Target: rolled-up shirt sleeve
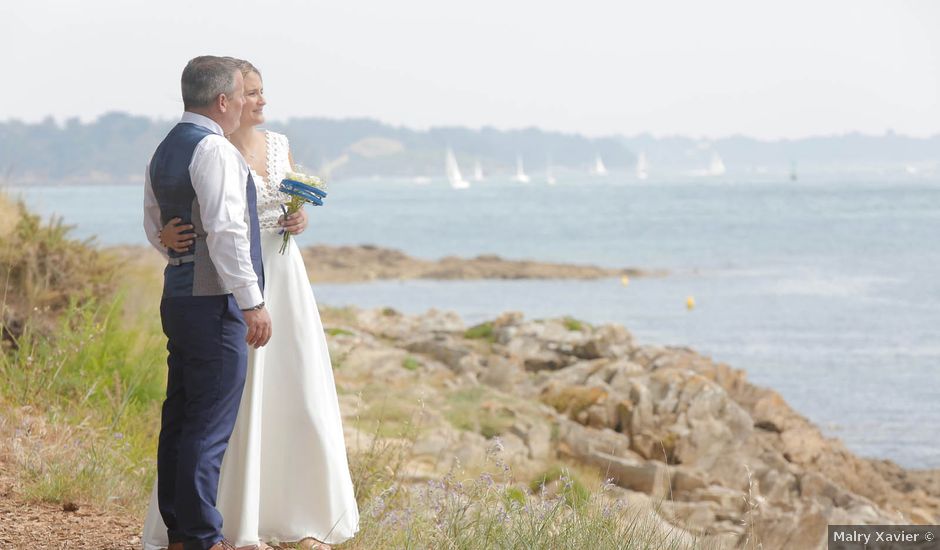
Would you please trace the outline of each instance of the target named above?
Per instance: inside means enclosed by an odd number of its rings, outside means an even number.
[[[168,258],[168,254],[167,250],[160,242],[158,234],[162,227],[160,207],[156,199],[152,188],[150,176],[150,168],[148,163],[145,173],[144,200],[144,217],[143,226],[148,242],[166,258]]]
[[[222,136],[213,135],[205,137],[195,151],[190,166],[190,176],[199,204],[202,223],[207,235],[206,240],[209,255],[226,289],[233,294],[240,308],[245,309],[256,306],[262,302],[263,298],[251,261],[249,229],[246,220],[248,167],[236,149]]]

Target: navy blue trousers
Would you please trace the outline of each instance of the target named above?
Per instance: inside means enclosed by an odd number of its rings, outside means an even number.
[[[216,507],[216,502],[221,462],[234,426],[246,376],[248,351],[246,341],[247,325],[232,295],[163,298],[161,305],[163,331],[168,339],[168,377],[166,398],[163,405],[158,451],[158,497],[159,509],[167,527],[170,543],[183,542],[185,550],[206,550],[222,539],[222,518]]]

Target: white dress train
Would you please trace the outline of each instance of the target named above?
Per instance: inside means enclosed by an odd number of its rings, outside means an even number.
[[[341,417],[328,348],[315,300],[300,251],[292,238],[286,255],[278,254],[283,237],[277,234],[277,220],[284,197],[276,188],[289,167],[287,138],[280,134],[266,132],[268,178],[252,173],[258,192],[258,212],[262,230],[262,250],[265,278],[265,301],[272,320],[273,335],[265,347],[249,352],[247,377],[235,427],[222,463],[217,505],[223,517],[223,536],[238,546],[271,541],[298,541],[308,536],[333,545],[352,538],[358,529],[359,515],[348,465]],[[155,483],[144,526],[142,541],[144,550],[156,550],[167,546],[167,532],[158,508]]]

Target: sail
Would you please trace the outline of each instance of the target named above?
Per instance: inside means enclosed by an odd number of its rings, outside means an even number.
[[[513,179],[514,181],[522,183],[528,183],[530,180],[529,176],[524,172],[523,162],[521,156],[517,156],[517,167],[516,174]]]
[[[447,178],[451,186],[456,189],[463,189],[469,187],[469,182],[463,179],[455,156],[452,150],[448,147],[446,155],[445,166]]]
[[[709,172],[709,175],[716,176],[722,175],[726,172],[726,168],[720,156],[716,152],[713,153],[708,172]]]
[[[601,176],[607,175],[607,170],[599,154],[595,154],[595,161],[591,171],[594,175]]]
[[[645,152],[641,152],[638,157],[636,167],[636,177],[641,180],[646,180],[648,177],[648,164]]]
[[[474,171],[473,180],[478,182],[483,181],[484,177],[481,164],[477,159],[474,166]]]

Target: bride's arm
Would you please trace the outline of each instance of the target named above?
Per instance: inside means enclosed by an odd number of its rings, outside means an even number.
[[[282,228],[293,235],[297,235],[303,232],[307,228],[308,221],[306,213],[302,206],[299,211],[287,217],[286,220],[283,215],[279,221]],[[288,158],[291,170],[295,169],[294,161],[290,150],[288,147]]]

